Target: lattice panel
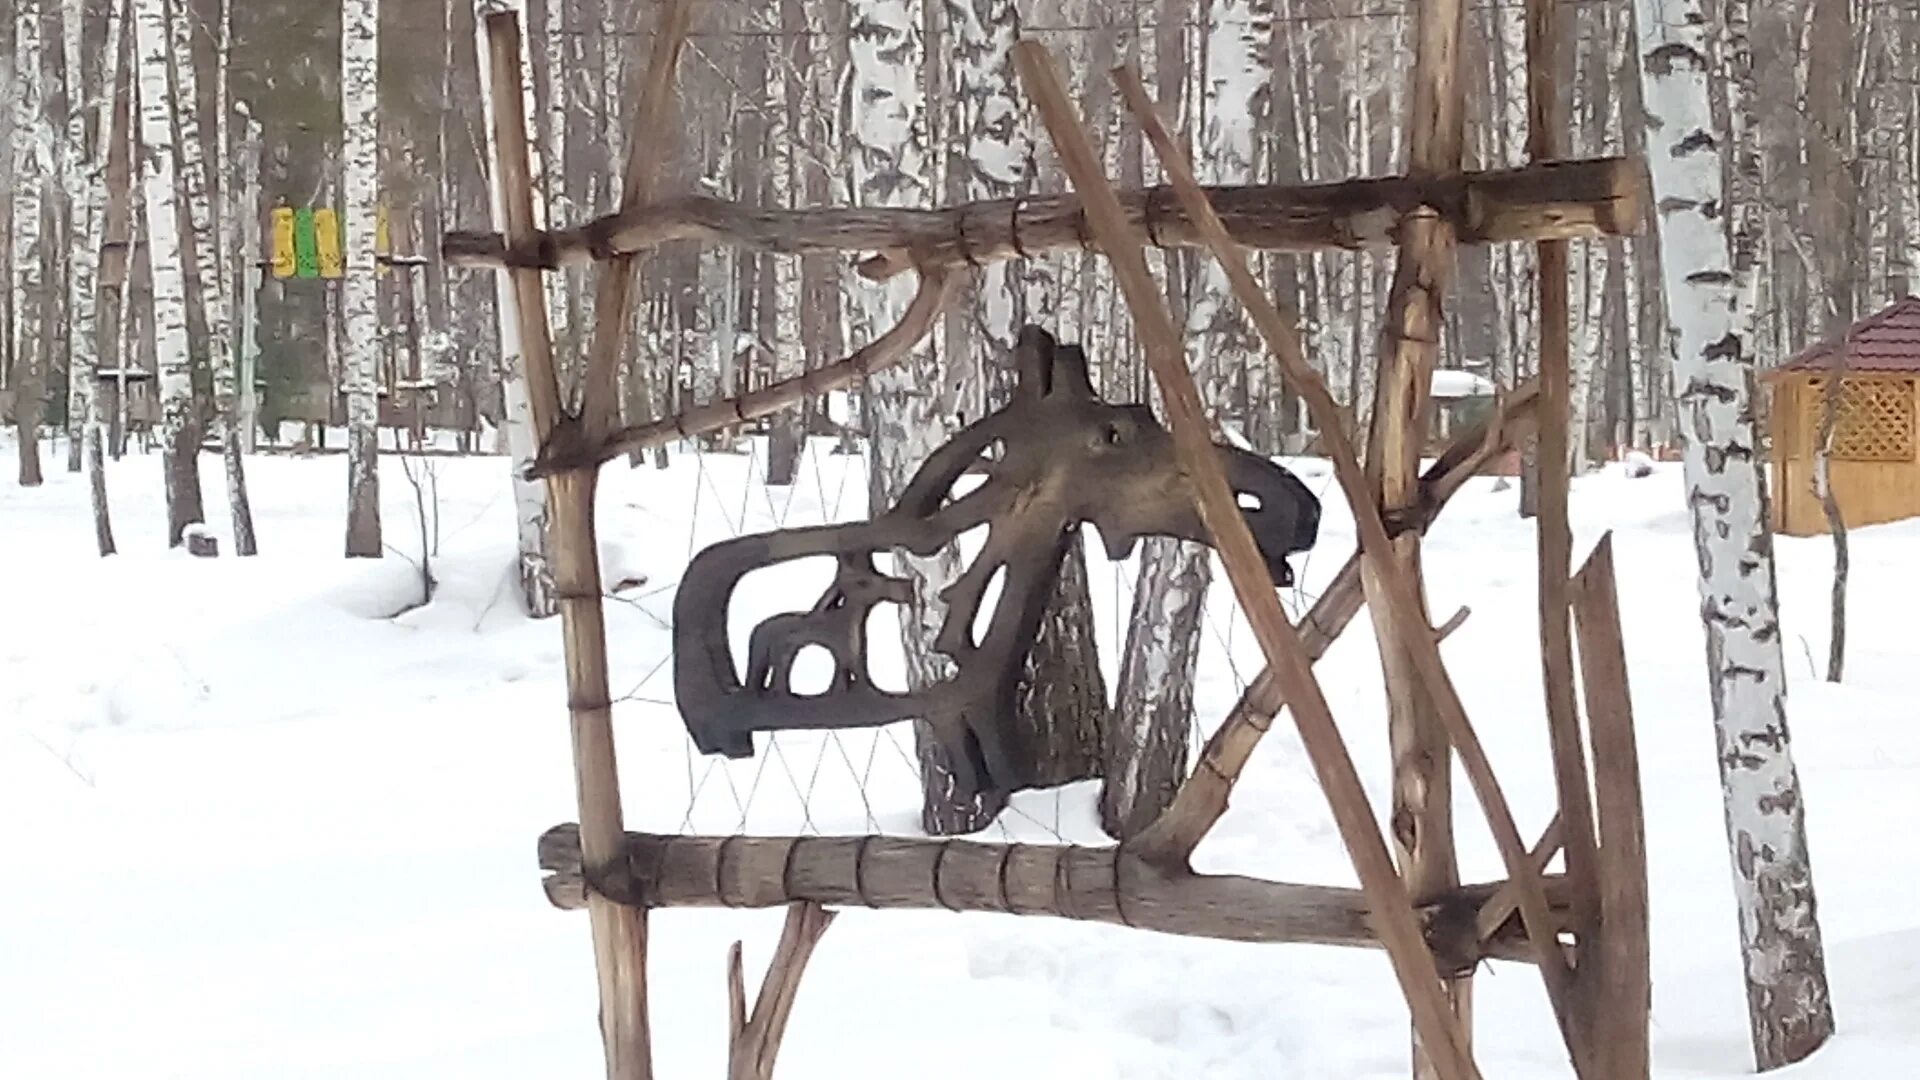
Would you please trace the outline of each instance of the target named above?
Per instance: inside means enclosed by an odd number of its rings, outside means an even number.
[[[1915,460],[1915,397],[1913,380],[1843,378],[1836,419],[1833,458],[1840,460],[1879,462],[1910,462]],[[1805,401],[1805,421],[1810,443],[1817,448],[1825,409],[1825,378],[1809,379]]]

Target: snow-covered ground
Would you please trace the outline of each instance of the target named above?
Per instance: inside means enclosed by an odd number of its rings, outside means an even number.
[[[539,889],[534,838],[574,814],[557,624],[523,620],[511,584],[513,521],[503,458],[440,459],[440,592],[423,608],[408,560],[344,561],[345,459],[259,456],[248,461],[262,556],[199,561],[165,549],[158,456],[134,456],[111,467],[118,558],[95,558],[84,484],[50,455],[47,486],[0,490],[0,859],[0,1078],[586,1077],[601,1069],[585,917],[549,909]],[[783,1077],[1405,1077],[1407,1017],[1379,952],[1205,942],[1013,916],[847,912],[827,934],[803,986],[780,1069]],[[1811,676],[1826,647],[1826,541],[1780,541],[1793,722],[1841,1034],[1794,1078],[1912,1077],[1920,1050],[1920,870],[1901,852],[1920,793],[1920,713],[1912,703],[1920,523],[1856,531],[1849,679],[1836,688]],[[810,449],[797,487],[772,491],[756,479],[759,457],[681,454],[669,472],[608,468],[600,507],[609,580],[647,576],[609,608],[623,786],[633,827],[672,831],[912,831],[917,806],[903,732],[784,736],[752,760],[720,765],[692,755],[668,696],[670,589],[691,550],[736,531],[850,518],[863,512],[864,474],[821,444]],[[1676,466],[1636,481],[1615,466],[1575,485],[1576,551],[1614,528],[1646,785],[1654,913],[1656,1074],[1732,1078],[1750,1069],[1686,522]],[[1537,835],[1551,804],[1533,627],[1533,534],[1514,514],[1517,491],[1472,483],[1435,528],[1426,558],[1436,614],[1474,610],[1444,648],[1526,831]],[[726,943],[743,938],[753,981],[782,913],[666,911],[653,916],[653,1027],[662,1078],[722,1076]],[[1227,817],[1198,853],[1201,868],[1343,884],[1353,877],[1297,741],[1283,723],[1260,749]],[[1527,967],[1493,964],[1476,983],[1479,1055],[1489,1078],[1569,1076],[1537,979]],[[1376,658],[1362,618],[1318,668],[1377,807],[1385,805],[1386,748]],[[1254,642],[1217,588],[1197,699],[1214,723],[1258,664]],[[1088,788],[1023,795],[992,836],[1097,841]],[[392,457],[381,474],[389,543],[416,557],[413,491]],[[1333,504],[1303,580],[1311,596],[1351,549],[1351,520]],[[810,601],[814,570],[770,574],[739,621]],[[1094,571],[1108,660],[1125,618],[1129,568]],[[1470,878],[1498,876],[1495,854],[1461,783],[1462,845]],[[213,529],[229,547],[217,456],[202,460]],[[1307,461],[1300,471],[1327,493],[1325,466]]]

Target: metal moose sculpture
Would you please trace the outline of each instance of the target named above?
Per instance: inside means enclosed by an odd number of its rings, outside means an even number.
[[[872,727],[912,718],[927,721],[955,764],[959,796],[1032,787],[1032,763],[1023,759],[1013,730],[1017,680],[1033,644],[1067,546],[1081,523],[1094,524],[1111,558],[1124,559],[1144,534],[1208,542],[1170,435],[1144,405],[1110,405],[1095,396],[1083,352],[1032,326],[1022,329],[1015,352],[1017,383],[1011,403],[967,428],[927,458],[893,508],[867,522],[786,530],[742,537],[706,548],[689,563],[675,601],[675,685],[678,707],[699,750],[735,758],[752,756],[754,731]],[[874,557],[900,548],[924,558],[984,523],[989,532],[977,557],[941,596],[948,606],[933,648],[953,662],[951,676],[911,693],[876,688],[868,672],[866,623],[877,603],[911,604],[911,583],[880,572]],[[1277,586],[1292,584],[1287,555],[1309,549],[1317,537],[1320,503],[1297,477],[1262,457],[1218,446],[1229,481]],[[744,683],[737,677],[726,614],[734,587],[752,570],[823,554],[836,559],[836,577],[809,612],[773,615],[751,630]],[[825,648],[836,666],[829,690],[810,696],[790,686],[794,661],[809,645]],[[1005,578],[983,636],[976,641],[974,628],[990,583],[1004,569]],[[986,476],[978,486],[956,495],[955,483],[974,471]]]

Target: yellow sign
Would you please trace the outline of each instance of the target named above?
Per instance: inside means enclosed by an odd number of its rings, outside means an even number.
[[[388,215],[386,206],[382,204],[377,207],[375,248],[377,256],[391,256],[391,244]],[[379,262],[377,271],[380,276],[385,276],[391,272],[391,265],[387,262]]]
[[[344,270],[341,223],[336,212],[328,207],[314,210],[314,221],[320,276],[326,279],[338,279],[343,276]]]
[[[271,271],[274,277],[282,279],[292,277],[295,272],[295,227],[294,212],[291,207],[276,207],[271,212]]]

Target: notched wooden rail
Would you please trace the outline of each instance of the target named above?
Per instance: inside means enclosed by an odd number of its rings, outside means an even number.
[[[1098,249],[1078,194],[1053,195],[968,203],[940,209],[860,208],[773,209],[702,197],[686,197],[634,207],[572,229],[542,233],[510,245],[496,232],[451,232],[443,239],[443,255],[456,266],[547,268],[616,259],[684,240],[782,253],[870,252],[858,269],[867,279],[884,280],[911,269],[957,268],[1065,248]],[[1605,158],[1553,163],[1425,180],[1388,176],[1321,185],[1210,187],[1206,193],[1237,243],[1257,250],[1298,251],[1383,247],[1395,243],[1401,217],[1424,206],[1454,226],[1460,243],[1483,244],[1637,234],[1643,225],[1647,195],[1644,171],[1627,158]],[[1203,246],[1198,228],[1167,186],[1119,194],[1124,213],[1149,244],[1165,248]]]
[[[1379,948],[1360,889],[1167,870],[1113,847],[1006,844],[876,836],[816,837],[696,837],[627,833],[622,857],[589,883],[581,868],[577,825],[563,824],[546,831],[537,843],[545,893],[555,906],[569,911],[584,906],[589,891],[629,906],[766,908],[804,902],[843,908],[949,910],[1052,917],[1112,924],[1176,935],[1261,943],[1298,943]],[[1415,908],[1425,934],[1443,968],[1466,971],[1486,958],[1529,962],[1533,956],[1516,920],[1503,918],[1492,932],[1482,935],[1475,921],[1488,902],[1503,894],[1504,882],[1464,886],[1439,900]],[[1564,915],[1569,900],[1557,876],[1546,878],[1556,912]]]

